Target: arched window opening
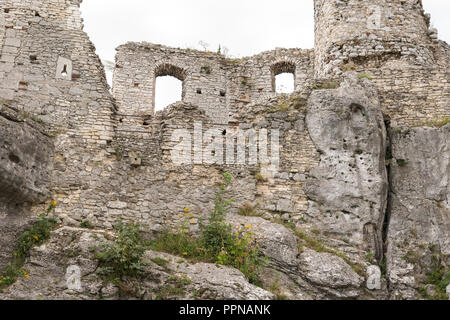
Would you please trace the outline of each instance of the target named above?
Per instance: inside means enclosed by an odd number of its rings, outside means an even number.
[[[183,82],[172,76],[161,76],[156,78],[155,93],[155,112],[163,109],[167,106],[178,101],[182,101],[182,83]]]
[[[272,75],[272,90],[277,93],[292,93],[295,89],[295,72],[296,68],[294,63],[290,62],[280,62],[273,65],[271,69]]]
[[[184,69],[178,67],[170,64],[162,64],[156,68],[155,73],[154,83],[153,98],[153,103],[155,112],[163,109],[167,106],[173,103],[178,101],[182,101],[184,96],[184,89],[183,84],[186,77],[186,73]]]

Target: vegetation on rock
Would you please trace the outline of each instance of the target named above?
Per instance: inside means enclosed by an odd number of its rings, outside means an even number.
[[[259,275],[259,271],[265,264],[265,259],[262,255],[255,241],[255,237],[253,233],[248,230],[252,227],[248,226],[240,230],[234,231],[231,225],[224,220],[232,200],[226,197],[226,192],[231,182],[232,176],[226,172],[223,176],[224,182],[220,187],[216,195],[216,200],[214,209],[207,224],[201,224],[201,235],[197,237],[189,233],[188,228],[186,223],[176,231],[167,230],[157,239],[152,242],[151,247],[154,250],[161,251],[185,257],[192,260],[216,263],[231,266],[239,270],[248,278],[250,283],[255,284],[260,284]]]
[[[38,246],[48,239],[49,239],[51,231],[52,231],[58,223],[54,217],[49,217],[48,215],[56,206],[56,201],[53,201],[44,213],[40,214],[35,222],[29,230],[25,231],[19,239],[16,251],[14,252],[12,260],[3,270],[0,275],[0,289],[8,286],[14,283],[19,277],[24,276],[28,278],[29,276],[26,271],[22,269],[29,254],[32,247]]]
[[[114,227],[117,233],[117,236],[113,242],[102,243],[97,249],[96,258],[99,262],[99,273],[104,276],[106,280],[111,281],[118,282],[123,279],[124,276],[136,276],[140,274],[145,264],[142,260],[142,257],[146,249],[145,243],[140,230],[140,225],[137,223],[127,223],[119,222]]]

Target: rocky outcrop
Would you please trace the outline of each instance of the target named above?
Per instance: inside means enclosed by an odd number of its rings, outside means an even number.
[[[50,158],[52,154],[52,144],[50,140],[47,136],[37,129],[38,125],[31,119],[26,119],[30,116],[26,114],[19,115],[15,110],[0,104],[0,182],[0,197],[3,203],[17,203],[32,202],[41,200],[48,195],[48,188],[49,178],[51,170],[50,165]]]
[[[278,295],[288,297],[295,300],[326,299],[347,299],[359,297],[362,292],[361,288],[364,278],[358,275],[344,259],[330,252],[317,252],[306,247],[299,248],[299,240],[293,231],[280,224],[270,222],[258,217],[250,217],[234,216],[227,219],[238,229],[245,228],[254,233],[256,241],[261,251],[269,260],[269,267],[262,272],[262,278],[266,287],[278,287]]]
[[[37,123],[26,114],[20,114],[15,110],[5,105],[0,102],[0,227],[1,231],[0,242],[0,269],[6,264],[14,249],[18,238],[29,225],[33,219],[28,212],[31,204],[44,200],[48,196],[48,192],[51,168],[51,159],[53,147],[51,140]]]
[[[387,238],[387,247],[388,277],[393,298],[407,298],[411,299],[417,297],[417,289],[423,286],[428,274],[442,268],[448,270],[450,263],[450,207],[449,203],[450,185],[449,181],[450,165],[450,124],[440,128],[428,128],[424,127],[405,130],[395,130],[392,134],[391,185],[390,198],[390,217]]]
[[[274,298],[273,294],[251,284],[249,284],[247,280],[241,272],[232,268],[214,264],[206,263],[198,263],[192,264],[183,259],[162,253],[148,251],[146,254],[147,261],[157,258],[161,258],[170,262],[164,267],[160,268],[160,272],[168,273],[168,276],[174,274],[180,278],[186,278],[192,282],[187,285],[183,299],[194,299],[235,300],[265,300]],[[160,288],[156,287],[154,291],[157,295]]]
[[[111,236],[108,232],[68,227],[63,227],[54,231],[49,242],[33,249],[23,269],[27,274],[0,294],[0,299],[149,299],[219,299],[260,300],[273,299],[274,295],[249,283],[241,272],[235,269],[219,265],[204,263],[191,263],[184,259],[167,254],[154,252],[150,250],[145,252],[143,259],[146,266],[139,278],[129,278],[116,285],[111,283],[105,284],[102,278],[96,273],[98,265],[94,257],[94,248]]]
[[[329,253],[324,252],[322,253],[309,249],[305,249],[300,256],[300,268],[305,279],[316,287],[324,290],[336,298],[353,298],[358,297],[361,293],[359,289],[364,279],[356,274],[354,270],[341,258]]]
[[[388,185],[385,165],[386,131],[376,89],[368,79],[358,80],[357,74],[349,74],[338,89],[314,90],[309,99],[306,121],[309,132],[314,143],[321,154],[321,158],[319,166],[311,170],[304,187],[306,193],[310,200],[306,215],[308,223],[320,230],[336,236],[345,241],[362,248],[367,252],[371,252],[381,259],[382,253],[382,229],[386,206]]]

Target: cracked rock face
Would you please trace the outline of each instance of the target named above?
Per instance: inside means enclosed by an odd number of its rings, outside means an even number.
[[[309,100],[306,121],[309,132],[316,147],[321,153],[320,165],[311,170],[304,187],[306,193],[310,200],[306,216],[309,223],[320,230],[337,236],[343,240],[375,254],[380,259],[382,255],[382,229],[385,212],[388,186],[387,175],[385,165],[386,131],[376,89],[368,79],[358,80],[356,74],[350,74],[338,89],[313,91]]]
[[[106,238],[111,238],[108,232],[69,227],[62,227],[53,232],[50,241],[38,247],[33,248],[24,268],[29,278],[22,277],[15,283],[0,294],[0,299],[98,299],[102,298],[111,299],[155,299],[160,298],[169,299],[214,299],[265,300],[274,298],[273,294],[249,283],[241,272],[233,268],[207,263],[191,263],[182,258],[163,253],[148,251],[144,254],[143,261],[147,264],[139,280],[131,279],[125,279],[120,285],[106,284],[96,273],[97,265],[92,248],[97,246]],[[174,286],[178,286],[178,292],[170,291]],[[78,274],[82,277],[79,279],[71,279]]]
[[[440,128],[416,128],[403,132],[397,131],[392,134],[391,186],[390,203],[390,218],[387,238],[388,244],[387,256],[388,268],[388,277],[393,298],[415,298],[417,294],[416,290],[421,286],[429,273],[441,267],[448,268],[450,264],[450,206],[449,202],[450,186],[449,182],[450,162],[450,124]]]

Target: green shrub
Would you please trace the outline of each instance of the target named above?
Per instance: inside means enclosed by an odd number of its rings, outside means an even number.
[[[81,228],[92,229],[94,228],[91,223],[87,220],[83,220],[80,224],[80,226]]]
[[[450,123],[450,116],[443,117],[445,118],[435,120],[430,123],[430,126],[437,127],[439,128],[444,126]]]
[[[162,287],[158,288],[157,293],[155,299],[158,300],[166,300],[178,296],[185,296],[185,287],[192,283],[188,276],[184,275],[183,277],[173,276],[169,277],[166,284]]]
[[[408,161],[404,159],[397,159],[396,161],[399,167],[405,167],[408,163]]]
[[[359,79],[363,79],[365,78],[369,80],[373,80],[372,76],[370,74],[363,72],[365,73],[360,73],[358,76]]]
[[[37,246],[41,244],[45,241],[50,238],[51,231],[54,229],[57,223],[55,218],[47,216],[56,206],[56,202],[54,200],[43,214],[38,216],[37,220],[29,230],[25,231],[19,239],[17,248],[11,261],[0,274],[0,288],[8,286],[12,284],[21,276],[29,277],[27,273],[22,268],[25,262],[25,260],[28,256],[30,251],[33,246]]]
[[[154,240],[150,242],[150,247],[152,250],[166,252],[175,255],[181,256],[195,260],[200,261],[204,260],[208,260],[206,250],[202,248],[202,245],[200,239],[190,234],[187,227],[187,223],[184,223],[178,230],[174,232],[169,230],[164,231],[161,236]]]
[[[333,80],[329,81],[329,80],[325,81],[317,81],[317,82],[313,84],[313,90],[333,89],[335,89],[339,87],[339,83],[337,81]]]
[[[444,268],[437,268],[428,274],[428,276],[424,284],[427,285],[435,285],[435,294],[432,296],[428,295],[427,290],[426,292],[425,286],[419,288],[419,293],[425,298],[431,300],[448,300],[449,298],[446,292],[446,288],[450,283],[450,271],[446,272]]]
[[[260,214],[257,209],[258,207],[258,205],[253,205],[249,203],[246,203],[238,209],[238,214],[242,216],[248,216],[250,217],[261,216],[261,212]]]
[[[135,276],[139,275],[145,265],[142,261],[142,257],[146,249],[140,230],[140,225],[137,223],[130,223],[126,224],[119,222],[114,226],[117,236],[113,242],[103,243],[96,249],[97,253],[96,258],[99,262],[99,273],[103,275],[106,280],[120,281],[125,276]]]
[[[261,268],[265,263],[265,258],[261,256],[260,251],[255,241],[255,236],[250,230],[251,226],[246,226],[243,230],[234,231],[231,225],[225,221],[226,214],[233,199],[226,198],[226,193],[232,178],[230,174],[226,173],[223,175],[224,184],[220,186],[216,196],[215,206],[206,225],[200,224],[201,234],[198,238],[189,233],[186,223],[176,232],[167,231],[162,234],[162,236],[152,242],[151,247],[154,250],[162,251],[186,257],[190,259],[214,263],[231,266],[238,269],[248,278],[250,283],[259,284],[259,272]]]
[[[168,261],[164,259],[159,257],[154,257],[156,258],[152,258],[151,261],[160,266],[165,268],[169,262],[170,261]]]
[[[281,112],[285,112],[289,111],[289,106],[288,102],[283,102],[279,104],[278,103],[278,107],[277,105],[279,111]]]

